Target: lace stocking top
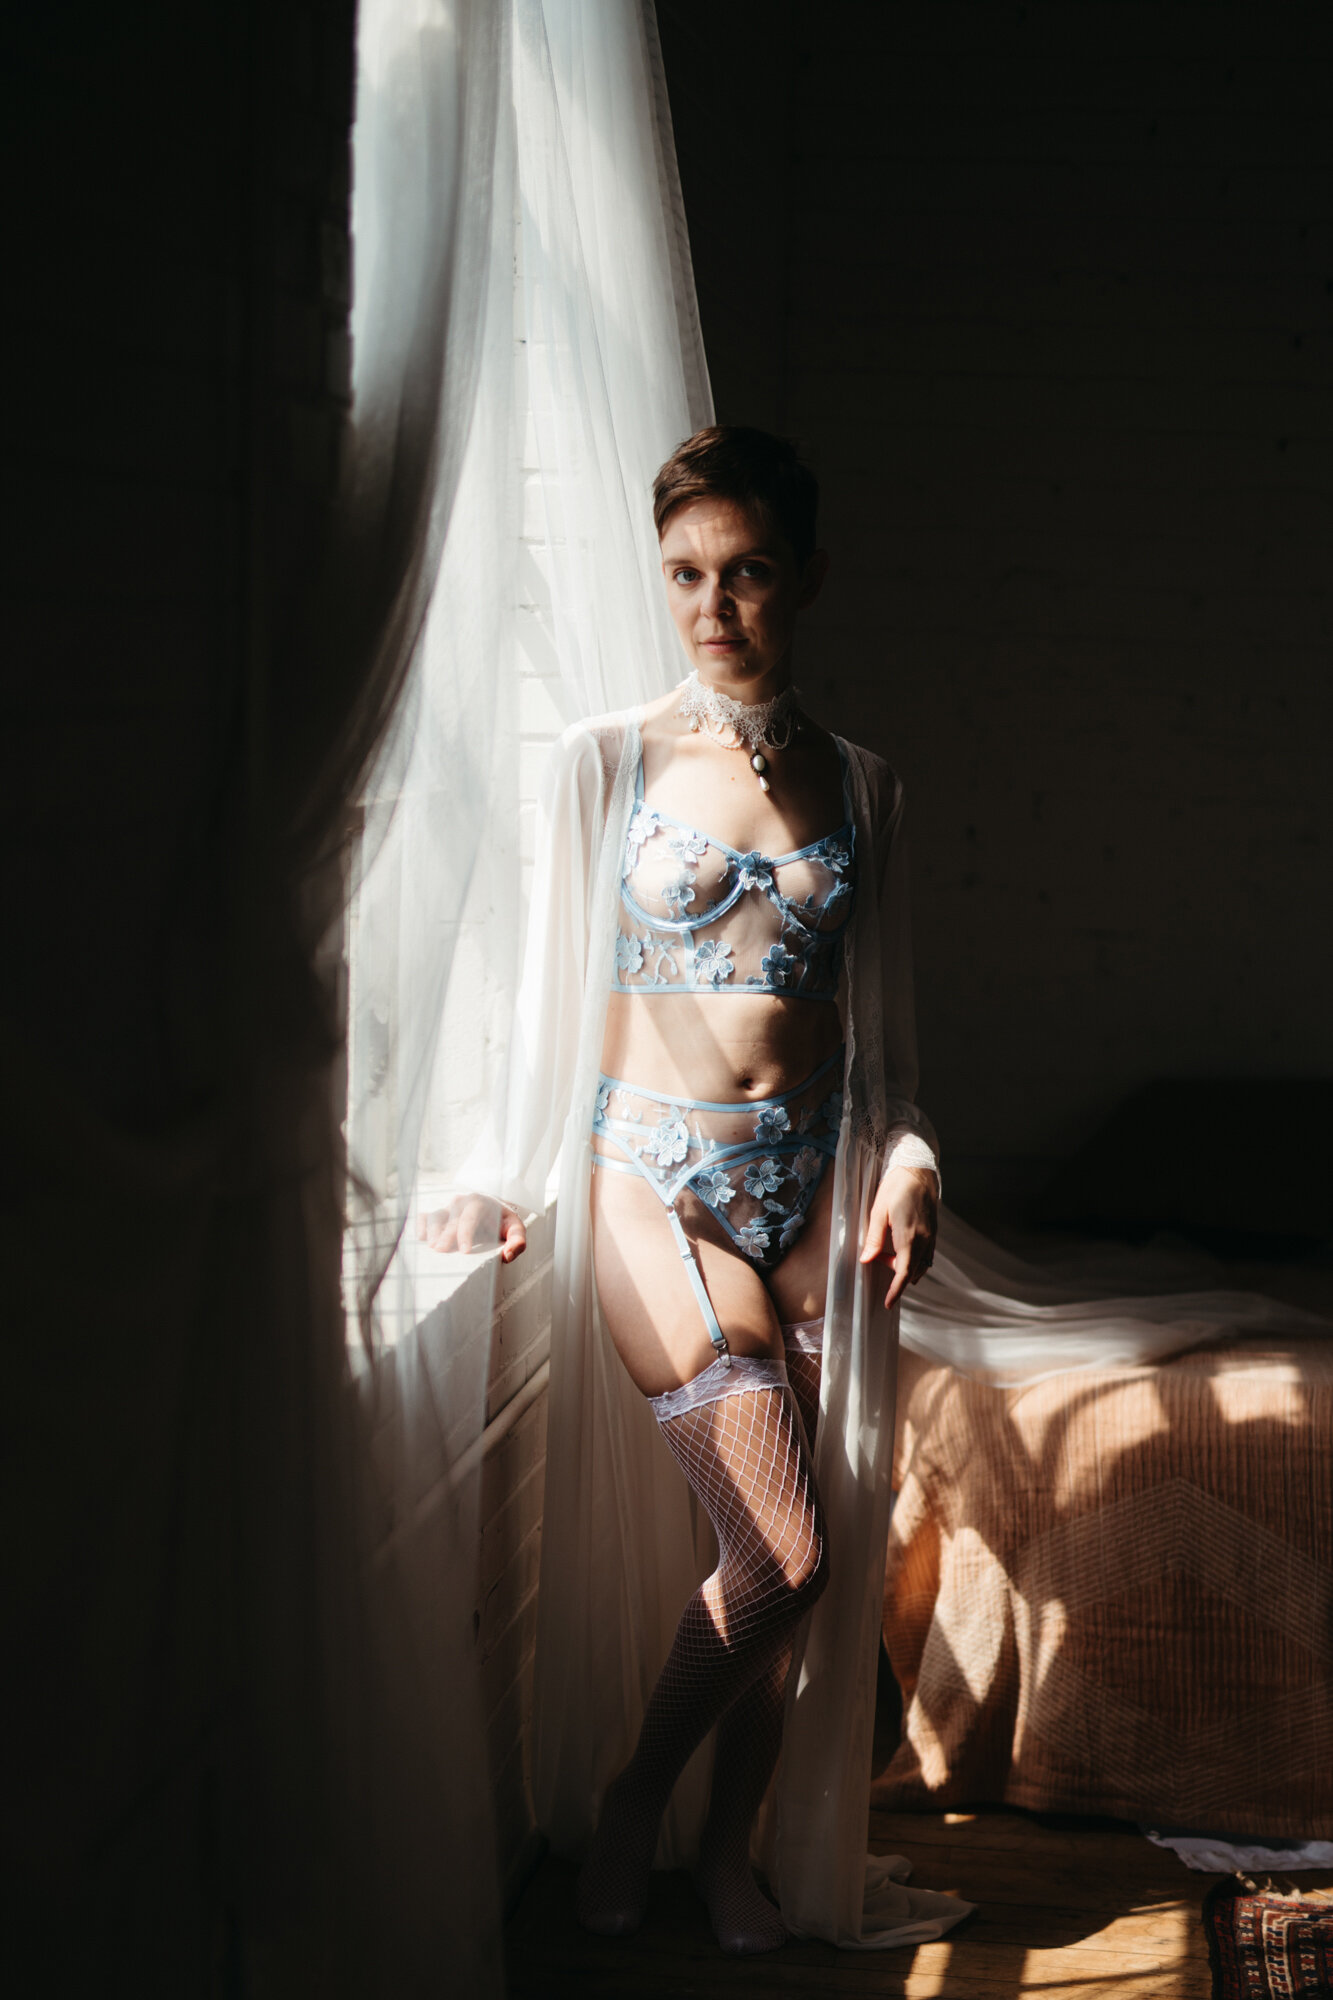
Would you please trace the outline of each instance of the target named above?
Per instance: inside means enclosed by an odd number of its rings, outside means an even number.
[[[834,833],[778,857],[741,851],[645,803],[642,756],[638,765],[635,802],[629,818],[621,888],[621,914],[612,984],[615,991],[760,992],[823,1000],[836,998],[841,959],[841,943],[852,909],[855,884],[855,831],[849,802],[846,758],[839,744],[846,820]]]

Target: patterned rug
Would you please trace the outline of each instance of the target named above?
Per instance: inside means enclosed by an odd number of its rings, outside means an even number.
[[[1202,1907],[1213,1976],[1213,2000],[1317,2000],[1333,1995],[1333,1891],[1282,1891],[1236,1876],[1211,1889]]]

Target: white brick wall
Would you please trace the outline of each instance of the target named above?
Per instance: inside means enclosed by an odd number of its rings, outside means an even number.
[[[522,538],[518,572],[520,707],[519,712],[519,845],[526,907],[534,857],[536,801],[546,754],[569,718],[562,713],[559,697],[559,665],[555,647],[545,516],[529,371],[530,331],[526,322],[523,288],[523,235],[521,215],[515,216],[515,393],[520,477],[523,483]]]
[[[530,1726],[538,1576],[541,1542],[547,1399],[543,1394],[514,1425],[483,1469],[481,1547],[478,1584],[478,1648],[493,1783],[502,1881],[513,1872],[533,1827],[530,1781]]]
[[[502,1881],[521,1869],[533,1832],[530,1780],[530,1728],[548,1400],[544,1388],[485,1454],[480,1473],[479,1548],[475,1625],[493,1783]],[[554,1210],[532,1222],[526,1255],[503,1273],[495,1321],[487,1413],[494,1424],[524,1387],[538,1377],[549,1351]]]
[[[465,1375],[473,1357],[459,1356],[449,1308],[466,1287],[496,1294],[486,1398],[487,1434],[466,1456],[481,1455],[474,1629],[486,1711],[502,1877],[520,1871],[533,1842],[529,1744],[543,1481],[546,1411],[543,1370],[549,1346],[553,1210],[531,1223],[527,1254],[503,1270],[421,1251],[409,1227],[400,1255],[412,1274],[403,1309],[424,1326],[441,1382],[453,1370]],[[488,1094],[504,1044],[520,935],[497,940],[485,863],[506,869],[512,857],[483,855],[468,910],[459,924],[416,1190],[419,1207],[434,1207],[451,1188],[438,1162],[461,1157],[487,1112]],[[523,313],[521,228],[516,217],[514,361],[515,473],[525,492],[516,578],[518,696],[516,780],[524,917],[533,861],[535,806],[546,754],[565,722],[560,712],[535,438],[529,396],[529,352]],[[386,1186],[391,1132],[385,1117],[377,1162]],[[396,1295],[391,1282],[382,1292],[382,1311],[390,1314]],[[360,1133],[363,1158],[372,1136],[367,1124]],[[356,952],[358,933],[353,912],[351,951]],[[496,942],[514,952],[509,963]],[[495,886],[507,898],[508,879]]]
[[[530,1731],[548,1399],[542,1390],[487,1452],[481,1470],[479,1518],[480,1539],[475,1622],[493,1783],[502,1881],[516,1880],[533,1848],[534,1828],[530,1783]],[[528,333],[523,310],[522,220],[515,216],[515,394],[519,476],[525,493],[518,575],[519,641],[519,847],[525,912],[533,867],[536,800],[546,755],[565,724],[556,698],[557,674],[535,431],[531,418]],[[506,1410],[542,1367],[549,1351],[551,1263],[554,1210],[532,1223],[526,1255],[502,1274],[495,1318],[487,1403],[488,1422],[500,1429]]]
[[[481,1367],[486,1366],[485,1430],[469,1442],[466,1420],[442,1440],[442,1465],[464,1506],[459,1526],[476,1539],[472,1623],[485,1714],[502,1880],[513,1879],[532,1851],[534,1826],[530,1785],[530,1725],[545,1457],[554,1206],[530,1220],[526,1254],[507,1268],[489,1257],[437,1256],[408,1237],[400,1254],[412,1272],[411,1311],[423,1344],[422,1359],[437,1411],[474,1408]],[[400,1413],[390,1365],[380,1389],[377,1450],[386,1468],[385,1495],[393,1493]],[[380,1537],[412,1526],[395,1516],[387,1499]],[[421,1192],[424,1207],[433,1205],[443,1191],[426,1175]],[[462,1336],[472,1326],[479,1344],[467,1347]],[[429,1518],[430,1491],[416,1499]]]

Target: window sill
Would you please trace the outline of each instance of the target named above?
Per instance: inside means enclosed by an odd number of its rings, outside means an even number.
[[[485,1424],[489,1428],[547,1362],[549,1354],[550,1302],[556,1203],[552,1195],[543,1210],[525,1218],[527,1248],[511,1264],[501,1264],[498,1249],[443,1254],[430,1249],[416,1237],[418,1216],[442,1205],[450,1190],[442,1176],[423,1175],[397,1252],[387,1272],[377,1304],[385,1349],[393,1351],[407,1329],[426,1340],[447,1339],[451,1325],[459,1334],[490,1324],[490,1350],[487,1365]],[[353,1328],[348,1334],[354,1372],[358,1372],[359,1345]]]

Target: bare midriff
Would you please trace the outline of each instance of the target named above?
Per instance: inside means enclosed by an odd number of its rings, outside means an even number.
[[[629,994],[609,994],[601,1066],[604,1074],[656,1093],[699,1101],[733,1102],[774,1097],[796,1087],[838,1048],[844,1033],[835,1003],[773,995]]]

